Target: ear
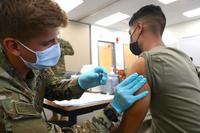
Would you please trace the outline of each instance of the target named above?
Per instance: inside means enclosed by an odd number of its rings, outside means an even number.
[[[140,33],[143,29],[143,27],[144,23],[142,22],[138,22],[138,28]]]
[[[8,37],[3,40],[3,45],[5,49],[6,50],[15,55],[18,56],[20,55],[20,46],[16,43],[15,39],[11,38],[12,37]]]

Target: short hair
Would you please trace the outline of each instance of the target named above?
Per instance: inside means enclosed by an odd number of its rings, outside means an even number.
[[[43,33],[50,28],[66,27],[68,19],[66,14],[59,6],[59,5],[51,0],[0,0],[0,43],[2,43],[4,38],[8,37],[12,37],[19,40],[23,42],[27,42],[31,40],[33,38]]]
[[[162,9],[158,6],[154,5],[150,4],[152,5],[147,5],[141,8],[135,13],[133,15],[130,21],[129,22],[129,26],[133,26],[134,24],[140,20],[144,20],[144,22],[146,22],[149,26],[150,30],[154,33],[160,33],[161,36],[163,32],[166,24],[166,18],[163,12],[162,13]]]

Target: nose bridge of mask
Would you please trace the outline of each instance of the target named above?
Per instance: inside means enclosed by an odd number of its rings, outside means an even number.
[[[37,53],[31,49],[30,48],[26,46],[22,43],[20,41],[16,40],[19,44],[29,51],[35,54]]]

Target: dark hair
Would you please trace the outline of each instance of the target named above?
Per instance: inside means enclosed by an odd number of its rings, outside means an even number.
[[[21,41],[24,42],[30,41],[32,38],[37,36],[44,32],[50,28],[65,27],[67,24],[67,16],[65,12],[54,2],[51,0],[0,0],[0,42],[1,44],[4,38],[5,40],[5,37],[12,37]]]
[[[141,8],[135,13],[133,15],[130,21],[129,22],[129,26],[133,26],[134,24],[140,20],[144,20],[145,23],[149,25],[149,27],[153,33],[157,33],[159,32],[161,36],[163,32],[166,24],[166,18],[164,14],[159,6],[154,5],[150,4],[152,5],[147,5]]]

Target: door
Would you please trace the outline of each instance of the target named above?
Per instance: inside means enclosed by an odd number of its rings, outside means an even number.
[[[125,44],[123,45],[124,47],[124,64],[125,72],[127,73],[129,69],[131,69],[132,64],[137,60],[137,56],[136,56],[133,54],[131,52],[129,48],[129,44]]]
[[[114,43],[107,42],[103,42],[99,41],[98,44],[99,61],[99,65],[105,67],[110,73],[112,70],[114,66],[115,68],[115,62],[114,58],[115,60],[114,51]]]

